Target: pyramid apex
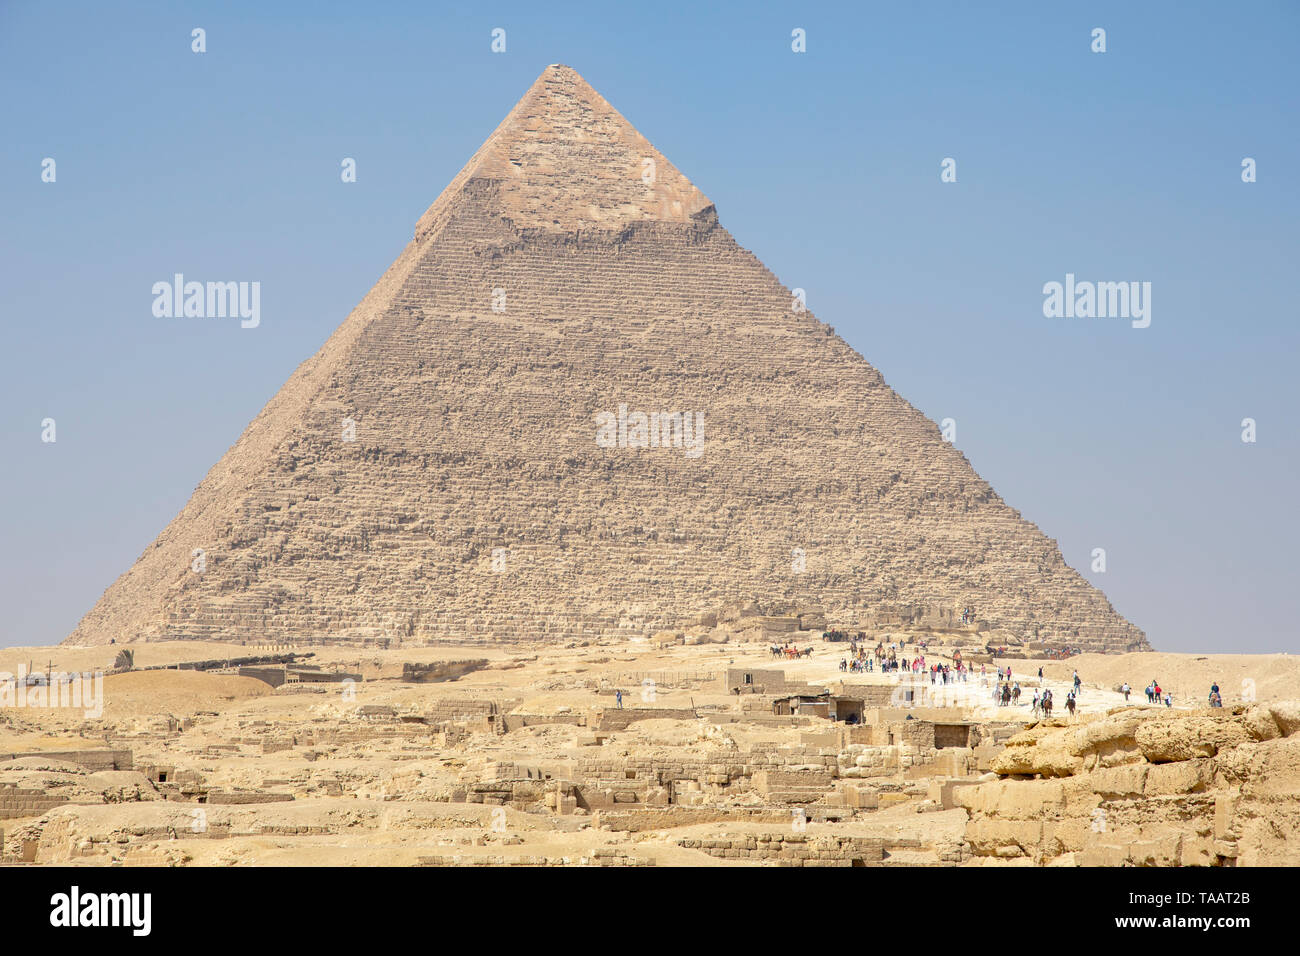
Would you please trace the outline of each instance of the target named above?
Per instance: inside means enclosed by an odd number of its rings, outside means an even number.
[[[713,204],[572,67],[557,63],[548,65],[416,226],[418,238],[435,228],[447,208],[471,181],[488,181],[496,185],[500,213],[518,228],[569,231],[584,229],[620,229],[632,223],[652,221],[686,223],[713,216]]]
[[[589,86],[586,81],[576,69],[566,64],[558,63],[552,63],[547,66],[537,78],[540,80],[548,76],[555,76],[557,75],[575,79]]]
[[[568,84],[574,88],[595,93],[595,91],[576,69],[565,64],[553,63],[544,68],[530,87],[520,102],[526,99],[540,88],[545,88],[552,84]]]

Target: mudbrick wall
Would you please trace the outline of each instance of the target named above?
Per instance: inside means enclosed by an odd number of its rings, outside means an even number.
[[[39,756],[51,760],[77,764],[91,771],[114,770],[131,770],[133,766],[132,751],[125,749],[87,749],[68,751],[40,751]],[[34,755],[29,751],[18,753],[0,753],[0,763]]]
[[[49,809],[66,804],[68,799],[49,795],[42,789],[26,788],[4,785],[0,785],[0,819],[9,819],[39,816]]]
[[[835,836],[813,837],[800,833],[757,833],[733,837],[683,839],[679,844],[684,848],[701,850],[709,855],[725,859],[772,862],[785,866],[812,867],[870,866],[881,864],[885,855],[885,842],[878,838]]]

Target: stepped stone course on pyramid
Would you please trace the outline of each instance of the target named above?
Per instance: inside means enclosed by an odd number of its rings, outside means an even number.
[[[819,605],[830,620],[850,624],[877,615],[976,606],[982,624],[1041,641],[1098,650],[1146,649],[1145,637],[1064,561],[1055,543],[1003,502],[931,422],[888,387],[879,373],[811,313],[795,311],[791,293],[721,226],[712,203],[573,70],[551,65],[417,223],[413,240],[345,322],[295,373],[203,480],[183,510],[83,619],[67,642],[194,639],[302,644],[313,641],[574,640],[679,626],[699,611],[735,600]],[[597,441],[599,415],[630,411],[702,414],[701,454],[678,447],[605,447]],[[204,550],[204,571],[192,570],[194,549]]]

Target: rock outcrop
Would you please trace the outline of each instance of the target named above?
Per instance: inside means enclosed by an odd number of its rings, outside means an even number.
[[[1288,838],[1300,821],[1300,702],[1288,701],[1253,707],[1151,716],[1141,708],[1122,708],[1086,723],[1048,720],[1012,737],[991,766],[1004,780],[955,790],[951,801],[971,814],[965,835],[974,862],[1015,859],[1041,864],[1131,865],[1298,865],[1300,845]]]

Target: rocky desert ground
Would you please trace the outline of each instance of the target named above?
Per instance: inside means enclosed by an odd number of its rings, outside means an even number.
[[[0,670],[13,674],[0,713],[0,823],[7,862],[88,865],[436,865],[741,866],[1256,865],[1300,863],[1300,850],[1289,835],[1300,821],[1300,661],[1285,655],[1085,654],[1062,660],[989,657],[975,629],[865,634],[867,646],[900,644],[899,656],[951,665],[960,651],[971,677],[945,686],[922,675],[841,670],[851,646],[805,630],[754,641],[722,623],[642,638],[568,643],[377,648],[260,646],[189,642],[2,650]],[[49,707],[64,674],[102,672],[102,707]],[[1020,702],[1003,707],[993,700],[994,672],[1003,666],[1022,687]],[[1039,666],[1059,705],[1050,719],[1030,711]],[[1154,678],[1173,696],[1173,706],[1148,704],[1141,689]],[[1062,708],[1077,670],[1082,683],[1076,715]],[[1208,708],[1207,691],[1217,681],[1225,706]],[[812,654],[774,657],[772,647],[787,644]],[[1118,689],[1126,680],[1135,689],[1128,703]]]

